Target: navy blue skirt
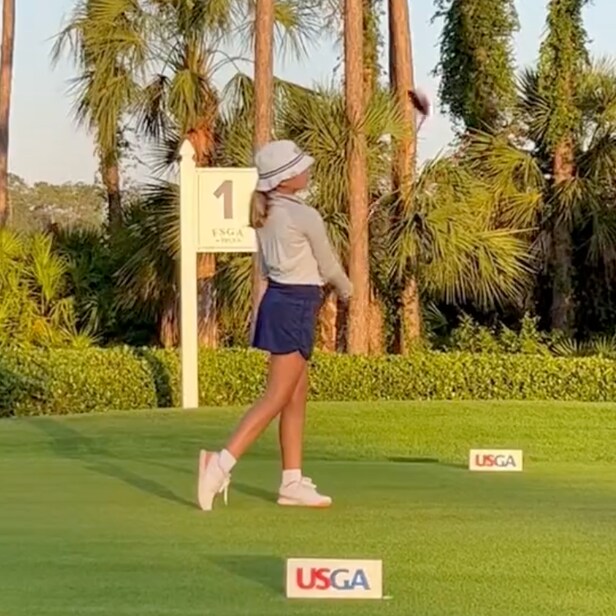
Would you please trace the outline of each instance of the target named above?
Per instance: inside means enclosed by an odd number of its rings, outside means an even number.
[[[318,313],[322,302],[322,290],[320,286],[312,285],[299,285],[281,284],[269,280],[268,286],[258,310],[252,347],[277,355],[289,354],[298,352],[307,360],[312,356],[315,340],[315,333]]]

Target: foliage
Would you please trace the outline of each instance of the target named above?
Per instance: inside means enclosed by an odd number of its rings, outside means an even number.
[[[38,182],[32,185],[16,175],[9,175],[9,198],[11,205],[11,227],[18,231],[45,231],[51,225],[99,228],[102,224],[105,207],[104,199],[100,186],[83,183],[67,183],[60,185]]]
[[[64,258],[67,268],[67,291],[73,299],[76,318],[79,326],[99,335],[109,336],[114,328],[114,318],[113,311],[114,291],[113,276],[116,262],[107,238],[102,232],[95,229],[79,228],[70,229],[60,228],[55,233],[53,237],[54,252]]]
[[[500,204],[489,184],[465,165],[444,157],[426,165],[419,176],[414,189],[413,214],[402,218],[394,227],[391,236],[391,253],[394,257],[393,267],[400,278],[408,270],[418,271],[420,284],[429,298],[452,304],[473,303],[480,307],[488,308],[509,303],[519,305],[529,284],[533,264],[528,252],[528,243],[521,229],[512,222],[499,225],[498,214]]]
[[[156,406],[156,389],[147,362],[138,358],[131,349],[92,349],[79,350],[63,349],[35,350],[3,353],[0,363],[0,414],[34,415],[100,412],[116,409],[128,409],[149,408]],[[9,388],[5,383],[19,384],[18,390]]]
[[[515,104],[515,81],[512,37],[519,25],[514,0],[495,0],[487,3],[483,0],[436,0],[437,11],[435,17],[445,19],[440,39],[440,59],[436,72],[441,78],[439,95],[442,104],[449,112],[453,120],[467,129],[497,131],[510,117]]]
[[[347,166],[346,152],[350,135],[342,93],[333,87],[325,87],[309,90],[277,79],[275,86],[276,109],[275,128],[277,137],[292,139],[313,156],[315,163],[312,169],[312,185],[306,199],[320,211],[328,228],[329,235],[339,255],[345,260],[348,248],[348,218],[346,190]],[[364,124],[367,140],[369,187],[372,199],[371,210],[371,271],[378,288],[387,287],[383,270],[386,259],[386,244],[381,223],[386,211],[380,208],[379,200],[388,186],[382,179],[388,175],[390,148],[385,136],[400,134],[401,126],[400,116],[389,95],[381,90],[377,90],[369,103]],[[247,76],[239,75],[229,86],[227,94],[230,104],[221,119],[220,134],[222,138],[217,155],[224,164],[245,165],[252,157],[252,116],[253,94],[252,82]],[[228,312],[224,319],[229,320],[228,307],[238,315],[235,323],[244,327],[242,338],[247,337],[245,332],[250,308],[250,277],[249,260],[243,257],[226,258],[217,277],[222,312]]]
[[[610,63],[598,62],[576,77],[578,84],[573,100],[579,117],[575,132],[571,179],[556,189],[552,183],[552,158],[547,153],[553,116],[549,100],[542,98],[539,87],[539,74],[526,70],[521,79],[520,118],[528,141],[520,145],[519,139],[477,133],[469,136],[462,156],[474,179],[484,181],[496,202],[496,216],[499,225],[510,225],[531,230],[532,251],[537,260],[541,276],[535,290],[538,313],[547,321],[552,296],[553,274],[554,228],[563,223],[574,241],[573,262],[577,268],[576,282],[578,299],[577,312],[578,331],[589,335],[600,325],[604,328],[611,321],[607,315],[590,323],[585,315],[598,312],[598,306],[608,307],[615,283],[616,229],[612,204],[614,198],[613,175],[616,164],[616,71]]]
[[[505,326],[497,328],[480,325],[467,315],[464,315],[458,327],[454,329],[445,347],[461,352],[480,353],[504,353],[534,355],[550,355],[550,341],[547,335],[541,332],[538,327],[538,319],[525,315],[521,322],[519,331],[515,331]]]
[[[0,347],[7,348],[33,345],[38,346],[82,346],[90,343],[90,338],[79,330],[74,303],[68,288],[68,262],[53,252],[51,236],[41,234],[23,236],[8,230],[0,230]]]
[[[427,352],[404,357],[399,356],[367,357],[317,354],[313,362],[310,395],[312,400],[345,401],[438,399],[443,400],[559,400],[616,401],[616,362],[602,357],[562,358],[539,354],[478,353],[459,352],[445,353]],[[176,351],[132,349],[114,349],[6,351],[0,362],[0,411],[5,414],[51,414],[177,406],[180,402],[179,358]],[[202,405],[224,405],[247,404],[261,395],[266,371],[265,355],[252,351],[229,350],[225,351],[201,351],[199,378]]]
[[[582,8],[589,0],[551,0],[548,5],[547,34],[541,45],[537,79],[538,93],[550,111],[544,133],[545,142],[553,147],[565,137],[569,137],[578,130],[582,112],[576,104],[576,95],[581,78],[588,67],[588,57],[586,46],[588,38],[583,25]]]
[[[179,200],[178,185],[161,181],[144,188],[142,201],[134,203],[126,214],[124,226],[117,240],[116,245],[119,251],[117,268],[115,272],[115,282],[118,291],[115,296],[115,305],[119,312],[132,314],[141,322],[153,322],[159,324],[163,316],[169,312],[175,314],[179,296],[177,276],[177,266],[180,248],[179,233]]]
[[[72,82],[71,93],[75,102],[74,112],[77,122],[93,132],[103,174],[108,168],[117,167],[128,147],[126,136],[126,124],[139,99],[140,93],[139,75],[147,60],[147,49],[143,35],[146,24],[146,17],[141,3],[136,0],[77,0],[67,23],[56,39],[52,54],[54,64],[63,56],[72,57],[79,74]]]

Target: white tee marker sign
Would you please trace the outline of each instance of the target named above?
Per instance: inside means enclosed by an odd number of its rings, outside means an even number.
[[[469,455],[469,470],[479,472],[523,472],[523,450],[497,450],[487,449],[483,450],[477,449],[472,449]]]
[[[342,560],[320,559],[288,559],[286,573],[286,596],[290,599],[383,599],[383,579],[382,560]]]

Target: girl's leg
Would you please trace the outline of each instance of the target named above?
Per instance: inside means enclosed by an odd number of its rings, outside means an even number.
[[[204,451],[201,452],[199,464],[198,499],[201,510],[211,511],[216,495],[227,488],[231,471],[237,461],[249,448],[290,400],[306,365],[306,360],[298,353],[281,356],[270,356],[267,386],[264,396],[246,414],[235,431],[224,450],[214,455]]]
[[[283,473],[296,471],[301,473],[303,458],[303,443],[306,405],[308,390],[308,364],[306,363],[290,399],[280,414],[279,429],[279,436]]]
[[[225,449],[237,460],[241,457],[268,426],[275,417],[279,415],[292,398],[297,387],[306,369],[307,362],[298,352],[287,355],[272,355],[270,359],[266,391],[264,395],[245,415],[230,439]]]
[[[319,493],[316,487],[311,481],[304,477],[302,472],[303,454],[303,444],[307,396],[308,390],[308,364],[300,376],[291,398],[282,410],[280,415],[279,432],[283,472],[278,501],[279,505],[305,507],[329,507],[332,503],[332,499]]]

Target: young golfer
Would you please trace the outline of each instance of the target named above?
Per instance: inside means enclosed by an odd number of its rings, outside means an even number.
[[[308,387],[308,362],[313,350],[317,315],[322,302],[322,287],[326,284],[333,284],[342,300],[348,300],[352,293],[351,283],[340,265],[330,244],[322,218],[315,209],[305,204],[296,194],[308,187],[310,168],[314,161],[289,141],[277,141],[264,146],[255,157],[259,178],[251,209],[251,225],[256,229],[263,277],[267,279],[267,288],[253,323],[252,345],[269,353],[269,366],[266,390],[262,398],[249,409],[223,450],[218,453],[201,452],[199,463],[198,498],[201,510],[211,511],[216,495],[227,492],[232,470],[237,462],[274,419],[279,416],[279,434],[283,471],[278,501],[279,505],[307,507],[329,507],[332,499],[320,494],[314,484],[302,474],[304,421]]]

